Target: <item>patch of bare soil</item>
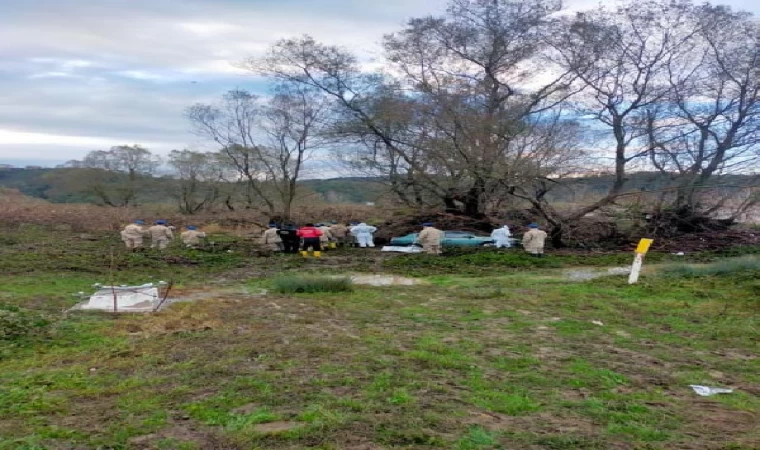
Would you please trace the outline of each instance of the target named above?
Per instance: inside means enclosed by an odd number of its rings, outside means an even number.
[[[174,440],[183,443],[190,443],[205,450],[238,450],[240,447],[234,443],[222,437],[215,431],[198,425],[193,422],[187,421],[180,423],[175,423],[157,432],[134,437],[129,440],[130,448],[144,450],[158,450],[166,447],[160,444],[167,439]]]
[[[264,434],[273,434],[280,433],[292,430],[303,426],[303,424],[299,422],[289,421],[278,421],[260,424],[253,427],[256,432]]]
[[[250,403],[234,409],[233,408],[231,412],[237,414],[245,415],[246,414],[250,414],[261,408],[261,405],[260,405],[256,403]]]
[[[527,416],[511,416],[480,410],[471,412],[465,423],[473,425],[478,425],[492,431],[507,432],[520,432],[531,430],[545,434],[582,434],[588,436],[596,434],[598,430],[589,419],[569,415],[560,417],[547,413],[540,413]],[[541,428],[536,428],[536,424],[541,424]]]
[[[731,409],[713,400],[688,397],[685,408],[686,422],[682,433],[689,439],[673,448],[694,449],[718,449],[739,448],[756,449],[760,448],[760,434],[757,426],[760,422],[760,414],[754,414],[750,412]]]

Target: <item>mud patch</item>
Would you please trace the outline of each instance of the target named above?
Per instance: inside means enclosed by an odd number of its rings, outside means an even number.
[[[240,414],[242,415],[254,413],[256,411],[261,408],[261,405],[254,403],[250,403],[234,409],[231,412],[235,414]]]
[[[219,289],[201,290],[185,292],[178,292],[173,295],[170,294],[161,309],[163,309],[174,303],[196,302],[205,300],[218,299],[238,298],[261,297],[267,295],[268,291],[265,289],[249,289],[244,287],[239,289]]]
[[[266,423],[256,425],[253,429],[257,432],[263,434],[275,434],[289,431],[303,426],[303,424],[299,422],[289,421],[278,421],[274,422]]]
[[[197,445],[205,449],[211,449],[228,448],[220,441],[219,437],[212,432],[176,424],[157,432],[134,437],[129,439],[129,443],[133,448],[157,450],[163,448],[162,441],[169,439],[178,441],[182,443],[189,443]]]
[[[485,411],[473,411],[465,421],[465,423],[473,425],[478,425],[492,431],[506,431],[521,432],[528,429],[535,429],[535,424],[541,424],[541,433],[550,434],[574,434],[595,435],[595,428],[590,420],[582,417],[566,416],[561,417],[546,413],[542,413],[526,416],[511,416]]]

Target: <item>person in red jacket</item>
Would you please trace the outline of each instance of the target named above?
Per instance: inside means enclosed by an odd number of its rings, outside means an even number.
[[[302,252],[301,252],[304,257],[308,257],[308,251],[310,247],[314,252],[314,257],[317,258],[321,257],[321,250],[320,237],[324,234],[311,223],[307,223],[306,225],[298,230],[297,234],[303,241]]]

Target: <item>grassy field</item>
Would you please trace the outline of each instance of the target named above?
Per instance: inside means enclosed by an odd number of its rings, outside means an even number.
[[[126,254],[114,236],[82,236],[28,227],[4,231],[0,240],[0,344],[0,450],[65,449],[461,449],[760,449],[760,363],[759,352],[760,272],[750,256],[729,265],[721,257],[755,253],[756,247],[688,257],[687,262],[718,262],[713,266],[676,267],[646,274],[639,285],[629,287],[621,276],[571,283],[567,270],[628,264],[632,255],[570,255],[533,259],[514,253],[466,253],[434,258],[414,255],[395,257],[357,251],[332,252],[319,261],[287,256],[253,257],[254,246],[229,236],[216,236],[213,252],[173,249],[166,253]],[[173,279],[173,295],[199,298],[147,316],[64,312],[77,301],[71,294],[112,279],[118,284]],[[282,274],[307,272],[310,287],[317,276],[379,271],[419,277],[417,285],[376,287],[337,283],[345,292],[298,293]],[[696,396],[688,384],[733,387],[735,393],[706,398]],[[667,263],[677,257],[653,254],[650,262]]]

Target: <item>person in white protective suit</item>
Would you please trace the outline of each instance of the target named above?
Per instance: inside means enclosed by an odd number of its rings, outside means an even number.
[[[351,228],[350,231],[351,235],[355,236],[360,247],[363,248],[369,247],[373,248],[375,245],[373,239],[373,234],[377,231],[376,227],[367,225],[367,224],[363,222]]]
[[[491,238],[494,239],[496,248],[511,248],[511,239],[510,241],[511,233],[509,227],[505,224],[503,227],[495,229],[491,234]]]

